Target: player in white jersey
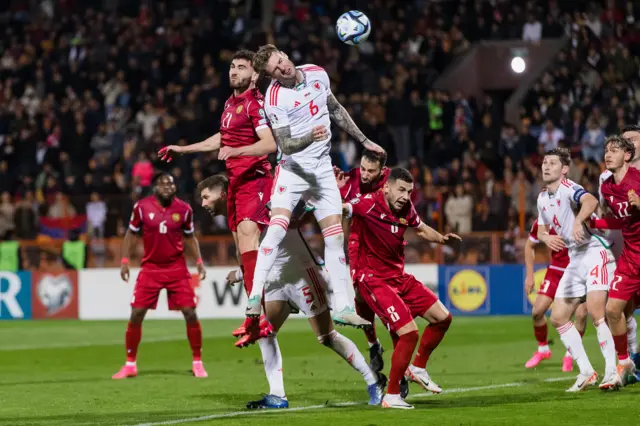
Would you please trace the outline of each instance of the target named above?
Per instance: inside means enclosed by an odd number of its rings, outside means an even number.
[[[277,332],[291,313],[292,305],[306,315],[319,342],[335,351],[362,375],[367,384],[370,405],[380,405],[387,379],[384,375],[374,372],[368,364],[353,342],[335,330],[329,313],[327,299],[327,272],[323,265],[322,259],[315,256],[310,249],[297,227],[305,213],[312,210],[302,199],[294,210],[291,226],[274,256],[275,262],[267,277],[265,291],[265,313],[274,330],[274,334],[258,340],[270,389],[269,394],[256,401],[250,401],[246,407],[251,409],[268,408],[288,408],[288,402],[284,389],[282,367],[282,358],[276,337]],[[202,206],[212,214],[226,214],[227,203],[228,179],[223,175],[214,175],[202,181],[198,186],[198,191],[202,200]],[[242,281],[241,269],[237,268],[227,276],[227,284],[233,284]],[[246,335],[241,337],[236,346],[245,346],[254,342]]]
[[[637,334],[637,323],[633,313],[637,308],[640,295],[630,300],[624,313],[627,320],[627,332],[629,348],[629,353],[637,369],[640,369],[640,353],[638,353]],[[640,126],[636,125],[627,125],[622,128],[622,136],[632,142],[635,148],[635,155],[629,165],[640,170]],[[624,243],[620,229],[609,229],[607,237],[611,240],[612,244],[611,248],[615,258],[618,259],[622,250]],[[612,175],[612,171],[606,170],[600,175],[599,182],[599,189],[601,184]],[[607,204],[603,199],[600,190],[600,205],[603,206]],[[600,226],[607,226],[605,222],[600,222]],[[640,372],[637,372],[637,378],[640,378]]]
[[[362,319],[355,312],[352,299],[348,294],[349,273],[344,252],[344,236],[341,223],[342,217],[341,196],[335,179],[329,154],[331,137],[330,126],[331,120],[370,150],[384,152],[380,147],[366,138],[331,92],[329,77],[321,67],[314,65],[295,66],[287,56],[271,44],[259,48],[254,60],[255,71],[273,78],[265,96],[265,112],[270,121],[279,151],[279,163],[273,188],[271,200],[273,210],[268,230],[261,244],[255,269],[254,284],[248,303],[247,316],[251,318],[259,316],[262,293],[269,272],[275,261],[274,255],[287,232],[292,211],[302,197],[315,207],[314,215],[322,231],[325,248],[325,259],[330,278],[330,289],[333,294],[332,308],[334,322],[341,325],[370,326],[369,322]],[[257,325],[250,328],[257,331]]]
[[[569,151],[562,147],[546,152],[542,166],[542,173],[546,188],[538,197],[537,205],[538,209],[539,239],[552,250],[558,251],[565,247],[569,250],[570,261],[559,283],[551,313],[551,322],[557,330],[564,344],[578,365],[580,372],[575,383],[568,391],[575,392],[583,390],[588,386],[596,384],[598,377],[587,356],[579,332],[573,324],[571,318],[579,304],[586,298],[587,309],[595,325],[601,350],[605,360],[605,376],[600,385],[601,389],[609,389],[613,380],[616,376],[616,354],[612,334],[605,321],[605,310],[609,281],[615,269],[615,261],[608,242],[600,232],[588,229],[586,225],[598,207],[598,200],[581,186],[566,178],[571,160]],[[556,235],[549,235],[549,228],[554,228]]]

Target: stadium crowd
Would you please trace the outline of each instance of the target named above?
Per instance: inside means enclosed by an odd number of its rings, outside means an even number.
[[[252,48],[269,41],[279,45],[297,62],[322,64],[332,78],[333,90],[364,132],[390,152],[389,165],[406,165],[418,181],[418,208],[423,217],[457,232],[501,231],[518,236],[518,210],[523,206],[528,219],[535,213],[535,201],[542,184],[539,171],[542,152],[559,145],[570,146],[575,158],[571,178],[595,193],[605,135],[618,132],[621,125],[639,123],[640,85],[638,58],[640,51],[640,9],[631,1],[581,2],[537,1],[525,2],[467,0],[428,2],[423,0],[321,1],[281,0],[260,2],[230,0],[166,2],[124,2],[119,10],[80,6],[80,2],[46,0],[30,11],[24,2],[2,2],[12,7],[0,12],[3,32],[0,36],[0,236],[32,239],[39,233],[39,217],[60,218],[87,213],[89,234],[108,237],[123,234],[135,200],[147,193],[155,170],[168,170],[177,177],[179,196],[190,201],[199,180],[224,168],[213,155],[185,156],[168,165],[159,162],[155,154],[163,145],[195,143],[216,132],[225,99],[229,96],[227,68],[232,51],[242,46]],[[434,82],[456,54],[462,53],[474,42],[484,39],[523,39],[533,43],[547,37],[567,37],[567,47],[533,87],[522,106],[521,123],[505,123],[494,98],[472,99],[459,92],[447,93],[431,88]],[[336,16],[352,7],[362,10],[372,19],[371,39],[356,49],[338,42],[333,27]],[[359,146],[335,128],[332,158],[344,170],[358,165]],[[197,228],[203,234],[226,232],[224,220],[214,221],[201,209],[195,209]]]

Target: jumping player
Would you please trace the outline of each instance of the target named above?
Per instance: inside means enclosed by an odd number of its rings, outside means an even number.
[[[569,251],[565,248],[559,251],[551,251],[551,262],[548,267],[541,285],[537,292],[532,308],[534,334],[538,344],[538,349],[526,363],[525,368],[534,368],[542,361],[551,358],[551,352],[548,345],[548,328],[545,314],[550,308],[556,293],[559,282],[569,262]],[[530,295],[534,290],[534,279],[535,245],[539,243],[538,234],[538,219],[533,224],[524,251],[526,275],[525,280],[525,293]],[[574,324],[582,337],[586,327],[586,306],[582,304],[576,309]],[[570,372],[573,368],[573,360],[568,350],[562,359],[562,372]],[[551,228],[549,233],[555,236],[555,231]]]
[[[258,50],[254,62],[255,70],[272,78],[266,93],[266,110],[279,150],[278,166],[271,200],[273,209],[269,227],[261,244],[257,262],[253,289],[250,296],[246,315],[255,318],[259,316],[263,289],[269,272],[275,261],[274,255],[286,235],[293,208],[303,196],[315,207],[314,215],[322,231],[325,248],[325,259],[330,278],[330,286],[334,297],[332,305],[334,321],[339,324],[359,327],[371,325],[356,314],[347,292],[349,273],[344,252],[344,237],[341,221],[341,201],[329,155],[331,135],[330,126],[331,120],[368,149],[383,153],[383,149],[365,137],[331,92],[329,77],[321,67],[314,65],[295,66],[287,56],[273,45],[265,45]]]
[[[258,341],[262,354],[266,374],[270,387],[269,394],[259,400],[249,402],[246,408],[288,408],[288,402],[284,389],[282,367],[282,357],[275,335],[290,314],[292,303],[305,314],[320,343],[331,348],[363,376],[367,384],[370,405],[380,405],[386,382],[386,378],[372,370],[353,342],[334,330],[327,303],[326,270],[309,248],[298,229],[298,224],[308,209],[303,200],[293,212],[293,221],[277,253],[274,254],[276,261],[268,276],[265,291],[265,311],[275,333]],[[212,214],[226,214],[228,182],[225,176],[215,175],[204,180],[198,186],[203,206]],[[227,281],[232,284],[240,280],[242,271],[238,269],[229,274]],[[245,335],[238,341],[237,346],[251,345],[252,340]]]
[[[358,279],[361,296],[392,333],[395,341],[387,394],[383,397],[382,407],[408,409],[414,408],[400,396],[400,381],[405,375],[431,392],[438,393],[442,391],[430,378],[426,370],[426,364],[431,354],[442,340],[452,321],[451,315],[435,294],[415,278],[404,271],[404,234],[408,227],[416,228],[418,236],[427,241],[443,244],[461,240],[456,234],[441,235],[420,220],[410,199],[413,188],[413,178],[408,170],[396,167],[391,172],[382,190],[351,200],[343,205],[345,214],[360,221],[360,251],[358,257],[358,267],[361,275]],[[422,317],[429,322],[418,345],[418,328],[413,318]],[[417,344],[419,349],[411,366],[411,358]]]
[[[626,307],[629,303],[640,290],[640,199],[637,194],[640,190],[640,171],[631,166],[630,162],[635,156],[635,148],[633,143],[624,137],[613,136],[608,138],[605,144],[605,166],[613,174],[602,183],[600,188],[601,198],[610,212],[622,222],[622,234],[624,243],[611,284],[606,309],[608,322],[612,332],[619,363],[616,374],[611,383],[613,387],[619,387],[626,383],[628,376],[635,373],[634,365],[629,355],[627,331],[627,323],[624,312]]]
[[[605,362],[605,376],[600,385],[601,389],[612,388],[616,373],[616,356],[611,332],[605,321],[605,308],[609,283],[615,268],[615,260],[609,248],[609,242],[596,232],[588,229],[585,225],[597,209],[598,200],[579,185],[566,178],[571,160],[568,149],[558,148],[546,152],[542,166],[542,173],[546,188],[538,197],[537,205],[538,211],[539,239],[554,251],[559,251],[566,247],[569,251],[570,261],[559,283],[551,313],[551,322],[557,330],[563,342],[577,363],[580,371],[575,383],[567,392],[576,392],[596,383],[598,377],[587,356],[579,333],[570,319],[586,295],[587,309],[595,325],[600,346]],[[554,229],[557,235],[549,234],[550,227]]]
[[[265,206],[271,195],[273,178],[267,155],[276,151],[276,144],[263,109],[264,98],[255,87],[257,77],[252,64],[254,53],[247,50],[240,50],[234,54],[230,65],[229,74],[230,83],[233,93],[225,104],[220,125],[220,132],[202,142],[186,146],[168,146],[159,151],[159,155],[170,162],[172,155],[214,151],[219,150],[218,159],[225,161],[229,181],[228,212],[228,225],[233,235],[236,246],[238,261],[243,271],[243,279],[245,290],[248,296],[252,290],[255,266],[258,255],[259,240],[262,230],[269,222],[269,216]],[[232,333],[237,336],[245,333],[245,324]],[[268,326],[263,322],[262,328]]]
[[[161,174],[154,179],[154,195],[144,198],[135,204],[127,232],[124,239],[121,266],[121,276],[124,281],[129,281],[129,258],[137,242],[136,234],[142,233],[144,248],[141,270],[138,275],[131,304],[132,309],[126,333],[126,364],[111,378],[118,379],[137,376],[137,353],[142,334],[142,323],[148,309],[156,309],[160,290],[167,289],[169,309],[182,311],[186,322],[187,334],[193,357],[192,371],[194,376],[203,378],[208,377],[201,360],[202,342],[202,331],[196,312],[196,297],[191,284],[191,276],[187,268],[184,254],[185,250],[195,257],[200,278],[204,279],[206,274],[202,261],[198,242],[194,234],[192,207],[176,197],[176,187],[173,177],[167,174]]]

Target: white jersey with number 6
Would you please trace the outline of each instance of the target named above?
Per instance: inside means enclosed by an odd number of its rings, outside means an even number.
[[[265,96],[265,111],[273,129],[290,126],[292,137],[300,137],[311,132],[315,126],[324,125],[328,132],[327,140],[314,142],[304,150],[289,156],[285,155],[279,150],[278,160],[285,160],[284,165],[291,161],[300,165],[313,165],[323,158],[328,156],[331,148],[330,118],[327,104],[331,90],[329,77],[323,68],[310,64],[295,67],[302,73],[303,81],[293,88],[284,87],[275,79],[270,83]]]

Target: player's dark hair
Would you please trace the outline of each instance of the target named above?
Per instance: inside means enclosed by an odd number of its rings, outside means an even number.
[[[199,182],[197,186],[197,191],[200,195],[204,189],[214,190],[217,189],[221,189],[226,192],[228,191],[229,182],[227,177],[222,174],[217,174],[209,177]]]
[[[237,51],[233,54],[231,61],[232,60],[241,59],[246,60],[252,63],[252,65],[255,58],[255,52],[251,51],[247,49],[242,49]]]
[[[622,127],[621,132],[621,134],[623,134],[627,132],[636,132],[640,133],[640,125],[630,124],[631,125],[626,125]]]
[[[394,182],[398,180],[408,183],[414,183],[414,179],[410,172],[406,169],[401,167],[397,167],[392,169],[390,173],[388,178],[388,182]]]
[[[618,148],[622,150],[626,153],[630,153],[630,159],[627,161],[630,162],[635,156],[635,146],[630,140],[619,135],[614,135],[608,137],[605,142],[604,147],[606,151],[607,146],[611,145]]]
[[[364,149],[361,156],[371,162],[375,162],[379,163],[381,168],[385,166],[386,164],[387,158],[387,154],[383,152],[384,153],[380,153],[375,151]]]
[[[563,166],[564,165],[569,166],[571,162],[571,156],[570,151],[566,148],[555,148],[550,150],[545,153],[545,156],[558,156]]]
[[[266,65],[268,61],[272,54],[280,51],[277,47],[271,44],[267,44],[260,47],[256,53],[253,62],[253,66],[256,72],[261,74],[265,72]]]
[[[175,180],[172,174],[171,174],[167,172],[159,172],[155,174],[152,179],[152,185],[155,186],[158,182],[160,178],[165,176],[170,178],[173,180]]]

